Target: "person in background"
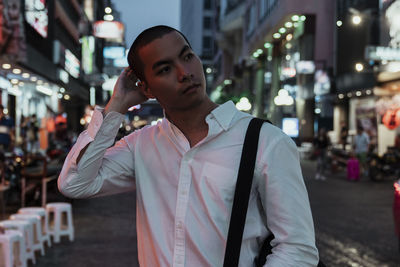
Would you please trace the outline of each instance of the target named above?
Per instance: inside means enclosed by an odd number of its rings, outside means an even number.
[[[340,132],[340,141],[342,145],[342,149],[345,150],[346,150],[347,141],[348,137],[348,129],[345,122],[343,121],[342,120],[342,124]]]
[[[7,152],[5,151],[10,151],[14,143],[15,139],[15,134],[14,123],[13,119],[9,117],[4,114],[4,106],[0,104],[0,151]]]
[[[317,167],[315,179],[317,180],[321,179],[322,180],[326,180],[325,171],[326,173],[327,163],[327,152],[328,148],[331,144],[330,139],[325,128],[320,128],[317,136],[314,140],[314,148],[316,152],[317,160]]]
[[[38,137],[39,131],[39,122],[36,116],[36,114],[32,114],[28,122],[27,129],[27,152],[33,154],[39,152],[39,135]]]
[[[20,124],[20,135],[22,142],[21,147],[25,154],[27,151],[27,133],[29,121],[29,116],[25,116],[22,114],[21,113]]]
[[[366,133],[361,125],[360,124],[357,128],[357,133],[354,138],[354,142],[353,145],[354,151],[360,163],[360,174],[365,176],[366,174],[367,168],[366,164],[368,151],[369,151],[370,140],[368,134]]]

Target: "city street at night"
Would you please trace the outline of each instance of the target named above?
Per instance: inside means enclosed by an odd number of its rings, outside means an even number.
[[[400,267],[400,0],[67,0],[0,0],[0,267],[222,267]]]

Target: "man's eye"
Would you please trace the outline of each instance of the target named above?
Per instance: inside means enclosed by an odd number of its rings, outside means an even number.
[[[192,53],[188,53],[187,56],[186,54],[184,58],[186,61],[191,59],[192,57],[193,59],[194,54]]]
[[[167,67],[164,67],[157,72],[157,74],[161,74],[169,72],[170,68],[171,67],[165,66]]]

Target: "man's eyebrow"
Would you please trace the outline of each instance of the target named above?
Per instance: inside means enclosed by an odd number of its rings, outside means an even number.
[[[162,65],[171,63],[172,61],[173,60],[165,59],[167,60],[163,60],[157,61],[157,62],[153,64],[152,68],[153,70]],[[179,54],[179,58],[180,57],[189,49],[191,48],[187,45],[185,45],[181,50]]]
[[[189,49],[191,48],[187,45],[185,45],[182,49],[179,55],[180,58],[188,49]]]

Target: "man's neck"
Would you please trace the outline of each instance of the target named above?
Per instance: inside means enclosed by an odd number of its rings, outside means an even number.
[[[203,102],[199,105],[190,109],[184,110],[166,110],[166,114],[169,120],[177,127],[178,127],[188,140],[191,146],[192,147],[208,135],[208,125],[205,120],[206,116],[214,109],[219,106],[210,100],[208,100]]]

